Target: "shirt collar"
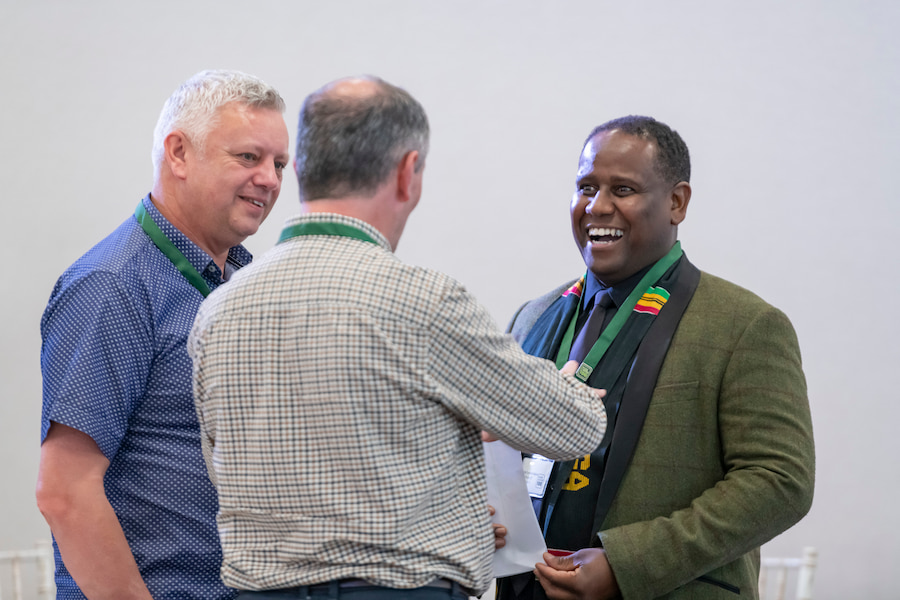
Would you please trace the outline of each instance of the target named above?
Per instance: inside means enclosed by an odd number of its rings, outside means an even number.
[[[376,241],[378,245],[389,252],[393,253],[393,249],[385,236],[377,229],[365,221],[352,217],[335,213],[319,212],[321,213],[307,213],[290,217],[285,223],[283,229],[289,227],[302,223],[315,222],[321,222],[338,223],[357,228],[369,235]]]
[[[633,275],[618,283],[612,286],[607,286],[600,282],[594,273],[589,270],[585,282],[585,290],[583,296],[582,309],[593,296],[602,291],[609,290],[609,295],[617,307],[622,305],[636,286],[647,272],[654,266],[650,264]]]

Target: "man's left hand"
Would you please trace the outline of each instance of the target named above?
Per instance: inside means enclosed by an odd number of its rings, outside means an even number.
[[[600,548],[586,548],[564,557],[558,557],[546,552],[543,556],[546,564],[537,564],[534,573],[550,599],[555,600],[606,600],[619,597],[619,589],[604,550]]]
[[[507,529],[503,525],[494,523],[493,526],[495,549],[496,550],[503,548],[506,544],[505,538],[507,534]],[[490,515],[494,516],[495,512],[494,506],[488,505]]]

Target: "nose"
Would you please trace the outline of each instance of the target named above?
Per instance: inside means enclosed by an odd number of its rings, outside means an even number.
[[[281,172],[274,163],[266,162],[262,162],[258,167],[254,176],[253,183],[258,186],[270,191],[276,190],[280,187],[281,181]]]
[[[607,214],[613,212],[613,204],[601,188],[591,198],[590,196],[585,207],[586,214],[593,215]]]

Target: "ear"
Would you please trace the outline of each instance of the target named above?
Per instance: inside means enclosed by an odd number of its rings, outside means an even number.
[[[402,157],[398,165],[397,193],[399,201],[406,202],[417,199],[417,195],[413,188],[416,171],[416,166],[419,154],[418,151],[410,151]]]
[[[190,144],[184,135],[180,130],[175,130],[168,135],[164,141],[164,149],[163,160],[169,167],[172,173],[179,179],[185,179],[187,175],[187,163],[186,156],[188,152],[188,147]]]
[[[671,200],[671,224],[677,226],[685,219],[687,209],[691,196],[692,191],[689,183],[682,181],[675,185],[670,194]]]

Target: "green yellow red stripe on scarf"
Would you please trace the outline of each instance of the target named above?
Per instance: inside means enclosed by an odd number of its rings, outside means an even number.
[[[670,295],[668,291],[660,287],[655,287],[651,286],[637,302],[634,308],[635,312],[657,315],[662,307],[666,304]]]
[[[585,284],[585,276],[582,276],[579,280],[574,283],[571,287],[562,293],[563,298],[564,297],[574,294],[575,296],[581,298]]]

